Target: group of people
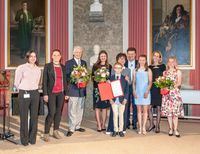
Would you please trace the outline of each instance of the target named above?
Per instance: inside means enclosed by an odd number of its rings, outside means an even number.
[[[177,67],[176,57],[169,57],[166,66],[162,63],[162,56],[160,52],[156,51],[153,53],[152,64],[148,67],[146,55],[139,55],[138,61],[136,58],[136,49],[132,47],[127,49],[127,53],[119,53],[116,57],[116,63],[112,66],[108,61],[108,53],[104,50],[100,51],[97,61],[93,66],[92,71],[92,77],[97,69],[104,67],[110,72],[106,82],[110,82],[116,80],[120,80],[122,89],[124,95],[109,100],[103,101],[100,98],[98,91],[98,82],[93,79],[93,106],[95,111],[95,115],[97,123],[97,131],[100,132],[104,131],[114,137],[118,135],[124,137],[127,129],[133,128],[134,129],[138,129],[138,134],[144,134],[155,129],[156,134],[160,132],[160,119],[161,115],[167,116],[169,124],[169,136],[176,135],[176,137],[180,137],[178,129],[178,116],[183,116],[183,106],[180,94],[181,79],[182,77],[181,72]],[[83,49],[79,46],[75,46],[73,52],[73,58],[65,62],[65,67],[61,62],[61,51],[58,49],[54,49],[51,54],[52,61],[44,66],[42,86],[43,92],[43,97],[48,107],[48,114],[45,121],[44,134],[43,140],[47,142],[50,141],[49,131],[53,122],[53,137],[60,140],[59,128],[64,101],[68,100],[68,131],[65,136],[72,136],[76,131],[85,132],[85,128],[81,128],[81,124],[83,115],[86,92],[86,88],[80,88],[75,84],[70,82],[71,78],[71,74],[75,66],[82,66],[87,67],[86,61],[82,60]],[[26,146],[30,144],[35,144],[36,141],[38,118],[39,95],[38,88],[41,76],[41,71],[38,65],[38,59],[35,51],[31,49],[26,55],[27,63],[18,66],[15,73],[15,78],[14,85],[19,91],[20,126],[20,137],[22,145]],[[164,76],[174,81],[175,84],[168,94],[162,96],[159,89],[154,84],[155,79],[160,76]],[[157,112],[156,121],[155,125],[152,112],[152,108],[156,108]],[[107,112],[110,107],[110,114],[108,124],[106,129]],[[146,129],[146,124],[149,116],[150,121],[150,125],[148,129]],[[28,124],[28,112],[30,109],[30,116],[29,127]],[[133,114],[131,119],[130,116],[130,111],[131,105]]]

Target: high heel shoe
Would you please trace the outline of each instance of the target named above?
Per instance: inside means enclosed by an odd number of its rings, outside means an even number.
[[[174,130],[170,129],[168,134],[169,136],[173,136],[173,131]]]
[[[156,133],[160,133],[160,127],[156,127],[155,132]]]
[[[142,129],[140,128],[139,127],[138,134],[142,134]]]
[[[149,132],[153,130],[154,128],[155,130],[155,125],[154,125],[147,130]]]
[[[102,128],[100,126],[99,128],[97,124],[97,132],[101,132],[102,130]]]
[[[105,127],[101,127],[103,128],[100,130],[105,131],[106,131],[106,128]]]
[[[146,129],[143,129],[142,133],[144,134],[142,135],[146,135],[147,133]]]
[[[175,134],[175,135],[178,139],[180,136],[180,132],[179,134],[178,130],[174,130]]]

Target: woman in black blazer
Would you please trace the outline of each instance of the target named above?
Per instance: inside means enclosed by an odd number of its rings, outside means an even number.
[[[48,142],[49,140],[49,133],[52,122],[54,122],[54,126],[53,137],[57,139],[60,139],[61,137],[58,132],[59,127],[61,118],[61,113],[64,101],[64,99],[68,99],[65,97],[67,88],[66,77],[66,73],[65,66],[61,64],[61,54],[60,50],[56,49],[54,49],[51,56],[52,58],[52,62],[47,64],[44,66],[43,79],[43,90],[44,100],[47,104],[48,108],[48,114],[45,121],[44,140],[44,141]]]

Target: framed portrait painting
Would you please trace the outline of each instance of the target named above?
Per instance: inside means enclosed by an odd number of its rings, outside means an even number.
[[[175,56],[176,57],[179,68],[186,69],[194,69],[194,63],[195,65],[194,56],[195,52],[194,51],[194,22],[194,0],[150,0],[150,52],[151,50],[150,58],[152,58],[152,51],[159,51],[162,53],[162,57],[163,63],[167,63],[167,58],[171,56]]]
[[[39,63],[42,67],[47,61],[48,56],[47,53],[47,39],[48,25],[47,27],[48,19],[48,12],[47,8],[48,4],[48,0],[8,0],[7,3],[7,59],[7,67],[15,67],[25,62],[26,62],[26,53],[30,50],[34,50],[37,54],[39,61]]]

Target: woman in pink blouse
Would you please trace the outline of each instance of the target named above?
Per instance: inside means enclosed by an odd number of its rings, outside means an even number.
[[[19,94],[18,97],[19,101],[20,121],[20,136],[21,144],[25,146],[26,146],[30,143],[31,144],[35,144],[36,142],[37,129],[38,119],[39,98],[38,86],[39,84],[41,74],[41,70],[38,66],[37,56],[35,51],[31,50],[26,55],[27,63],[21,65],[17,67],[15,74],[14,86],[19,90]],[[30,109],[30,115],[29,128],[28,125],[28,112]]]
[[[61,54],[60,50],[56,49],[55,48],[52,52],[51,59],[52,57],[52,62],[47,64],[44,66],[43,79],[43,90],[44,100],[47,104],[48,108],[48,114],[45,121],[44,139],[47,143],[50,139],[49,138],[49,133],[52,122],[54,122],[54,126],[53,137],[57,139],[60,139],[61,137],[58,132],[61,118],[61,113],[63,105],[66,92],[66,73],[64,65],[61,64]]]

